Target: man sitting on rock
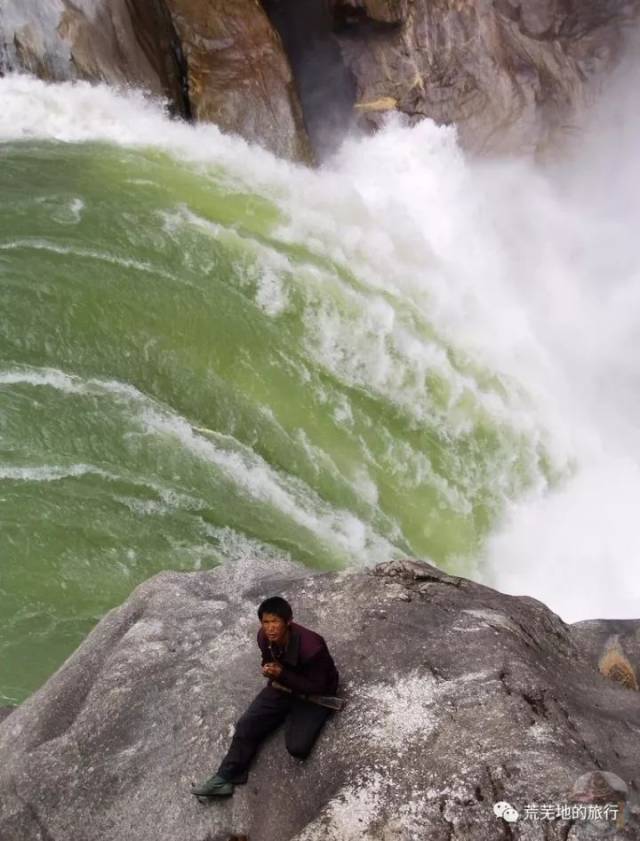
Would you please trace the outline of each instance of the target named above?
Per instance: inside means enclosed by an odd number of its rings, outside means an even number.
[[[257,639],[262,656],[262,673],[270,682],[256,697],[237,723],[231,745],[216,774],[199,786],[192,788],[192,793],[201,797],[229,796],[233,793],[234,785],[246,783],[250,764],[261,741],[286,719],[285,742],[288,752],[300,760],[308,756],[323,725],[330,714],[330,710],[299,697],[305,695],[334,695],[338,684],[338,672],[324,640],[320,635],[292,621],[292,608],[284,598],[276,596],[267,599],[259,605],[258,614],[261,624]],[[273,681],[285,689],[274,688]]]

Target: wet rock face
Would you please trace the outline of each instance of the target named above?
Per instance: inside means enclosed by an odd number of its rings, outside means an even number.
[[[25,71],[47,80],[60,81],[75,79],[103,81],[116,85],[131,84],[168,99],[176,113],[187,117],[189,108],[183,85],[180,48],[171,20],[162,0],[85,0],[75,3],[64,0],[5,0],[0,9],[0,72]]]
[[[252,0],[166,0],[186,58],[188,91],[193,115],[197,120],[214,122],[224,130],[239,133],[248,140],[265,146],[280,156],[296,160],[309,160],[311,155],[302,118],[302,114],[291,70],[280,40],[259,3]]]
[[[217,123],[223,130],[239,134],[286,158],[307,161],[312,157],[290,68],[280,41],[259,3],[251,0],[79,0],[5,0],[0,6],[0,72],[26,71],[48,80],[84,79],[139,87],[167,99],[174,114]]]
[[[414,119],[429,117],[440,123],[457,123],[464,147],[480,153],[539,152],[560,141],[578,125],[602,82],[623,51],[626,29],[638,25],[639,0],[590,0],[581,3],[558,0],[440,0],[433,2],[402,0],[331,0],[337,25],[337,35],[346,64],[356,81],[359,111],[363,124],[377,127],[383,110],[396,110]],[[387,109],[369,105],[386,101]]]
[[[537,600],[507,596],[422,563],[395,561],[368,573],[312,575],[293,565],[261,570],[251,562],[231,564],[212,572],[161,575],[140,586],[123,607],[110,613],[47,685],[0,724],[0,838],[28,841],[39,838],[156,841],[201,841],[246,835],[253,841],[496,841],[507,838],[573,841],[602,836],[606,826],[562,817],[527,823],[523,818],[527,804],[571,805],[601,795],[603,778],[617,798],[624,787],[624,824],[617,827],[617,841],[640,837],[639,789],[640,713],[637,691],[600,673],[601,639],[616,636],[634,670],[640,665],[638,650],[627,641],[640,638],[640,622],[625,622],[624,640],[618,623],[601,622],[568,626]],[[328,722],[311,757],[300,766],[286,753],[281,732],[267,742],[255,762],[248,786],[237,788],[232,800],[201,805],[189,793],[190,783],[213,772],[228,743],[232,725],[262,684],[256,640],[256,604],[277,592],[291,600],[298,621],[323,632],[339,666],[347,707]],[[498,818],[492,806],[509,803]]]

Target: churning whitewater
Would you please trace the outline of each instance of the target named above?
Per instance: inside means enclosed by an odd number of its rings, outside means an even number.
[[[520,162],[473,163],[464,159],[451,128],[391,124],[374,138],[352,138],[319,172],[293,166],[210,126],[192,126],[168,119],[161,106],[140,95],[81,84],[52,85],[17,75],[0,80],[0,280],[3,304],[0,337],[0,623],[0,700],[19,701],[40,684],[109,608],[122,601],[136,584],[163,568],[192,570],[242,556],[289,557],[313,567],[338,569],[411,554],[507,590],[539,597],[566,619],[637,614],[635,511],[640,503],[638,367],[630,345],[640,326],[638,248],[632,237],[640,216],[634,178],[612,181],[599,141],[565,172],[540,172]],[[614,187],[618,200],[599,191],[602,182]]]

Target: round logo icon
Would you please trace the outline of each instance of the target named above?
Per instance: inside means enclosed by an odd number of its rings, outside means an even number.
[[[500,801],[494,804],[493,809],[495,816],[504,820],[509,823],[514,823],[519,819],[519,814],[515,808],[510,805],[507,801]]]

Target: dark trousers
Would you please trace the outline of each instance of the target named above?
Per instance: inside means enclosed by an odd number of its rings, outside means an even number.
[[[285,734],[285,742],[288,753],[297,758],[304,759],[309,755],[323,725],[331,713],[328,709],[294,697],[289,694],[266,686],[256,697],[237,723],[235,731],[230,747],[217,772],[224,779],[239,784],[246,782],[248,769],[255,753],[263,739],[272,732],[286,719]]]

